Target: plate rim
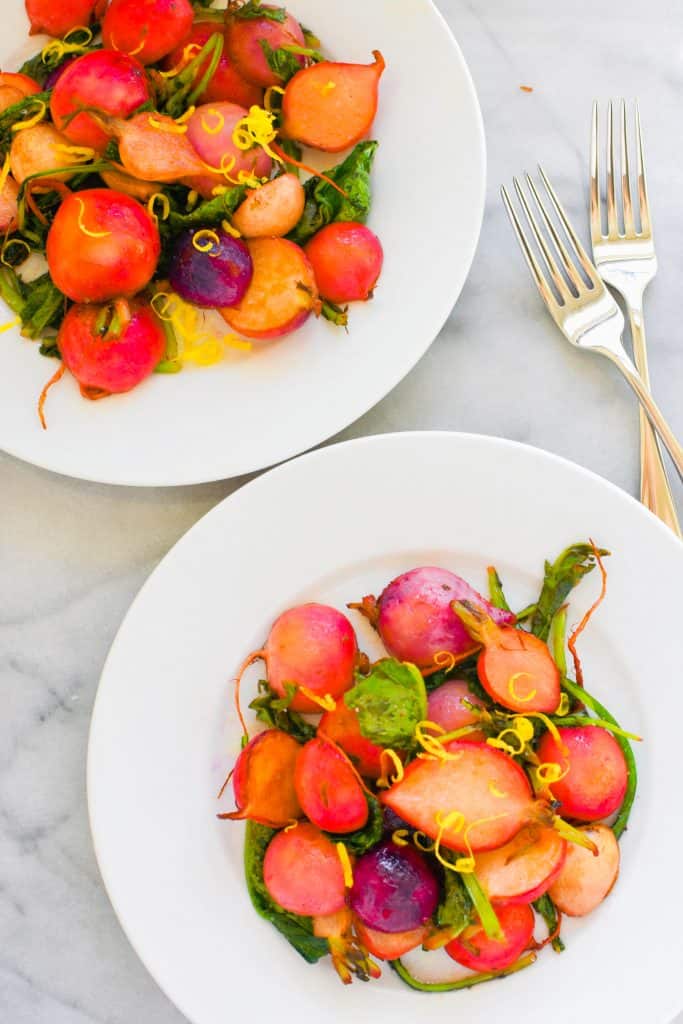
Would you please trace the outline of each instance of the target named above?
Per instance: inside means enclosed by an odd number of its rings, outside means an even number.
[[[400,444],[415,439],[427,442],[431,438],[448,438],[457,443],[473,444],[496,448],[503,453],[510,450],[519,451],[543,463],[553,463],[589,481],[635,510],[642,522],[657,530],[662,538],[669,537],[672,555],[679,558],[683,552],[683,545],[669,528],[632,495],[597,473],[556,453],[522,442],[487,434],[442,430],[421,431],[413,430],[375,434],[347,440],[308,452],[279,465],[249,482],[226,497],[206,513],[179,538],[148,576],[132,600],[111,644],[102,668],[93,705],[88,735],[86,767],[86,800],[90,833],[101,881],[117,920],[128,942],[147,971],[166,997],[193,1024],[203,1024],[184,1007],[184,1001],[170,995],[132,937],[125,923],[125,917],[112,893],[109,876],[104,871],[100,857],[101,841],[93,824],[95,796],[93,754],[100,715],[100,698],[109,668],[121,643],[125,628],[157,575],[179,546],[189,543],[195,531],[204,528],[205,521],[221,515],[225,506],[240,499],[242,492],[258,492],[260,487],[267,486],[271,475],[286,474],[292,465],[303,461],[310,462],[326,458],[328,450],[364,447],[389,443]]]
[[[330,428],[326,426],[323,435],[304,442],[304,447],[287,445],[264,462],[261,457],[254,463],[201,472],[197,476],[190,465],[186,466],[186,471],[169,478],[168,474],[157,477],[148,473],[144,476],[126,475],[127,470],[115,478],[95,472],[75,472],[68,469],[55,467],[49,458],[27,454],[20,438],[16,442],[0,440],[0,450],[12,457],[43,470],[71,479],[110,486],[129,487],[186,487],[213,483],[267,470],[308,452],[328,442],[338,434],[349,428],[387,397],[415,368],[436,340],[458,302],[470,273],[480,242],[486,203],[488,166],[486,135],[480,100],[472,72],[454,32],[434,0],[423,0],[426,9],[436,20],[460,68],[471,105],[476,127],[476,141],[482,174],[474,184],[476,217],[469,254],[464,263],[452,297],[446,298],[435,321],[436,330],[425,332],[423,344],[410,353],[403,362],[392,363],[378,394],[369,400],[363,399],[362,408],[354,412],[350,421],[344,416]]]

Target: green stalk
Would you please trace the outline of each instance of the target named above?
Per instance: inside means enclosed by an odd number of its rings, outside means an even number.
[[[558,917],[557,910],[554,903],[547,892],[533,903],[534,908],[543,918],[547,928],[549,936],[556,931],[558,923]],[[558,933],[551,943],[553,949],[559,953],[564,951],[566,946]]]
[[[8,267],[2,266],[0,269],[0,295],[14,313],[21,317],[25,306],[25,299],[20,280],[14,271]]]
[[[557,726],[595,727],[599,727],[611,732],[616,736],[622,737],[625,739],[637,742],[642,741],[642,737],[622,729],[609,720],[595,718],[591,718],[585,715],[577,715],[559,716],[552,716],[551,719]]]
[[[559,671],[562,676],[567,676],[566,641],[567,611],[566,606],[562,606],[556,613],[551,620],[548,644]]]
[[[504,941],[504,936],[498,918],[486,894],[477,879],[473,872],[462,872],[461,877],[487,936],[496,941]]]
[[[464,989],[515,973],[532,965],[536,960],[536,956],[533,952],[520,959],[506,970],[485,972],[468,976],[451,982],[431,983],[419,981],[411,974],[400,959],[389,961],[389,965],[401,979],[410,987],[421,992],[446,992],[455,990]]]
[[[221,57],[225,38],[219,33],[213,33],[199,52],[173,81],[170,86],[171,94],[163,108],[163,112],[175,119],[183,113],[206,88],[217,67]],[[195,83],[195,78],[205,60],[211,60],[199,83]]]
[[[582,702],[604,721],[618,728],[620,732],[615,734],[615,738],[622,750],[627,764],[628,780],[626,792],[621,809],[612,827],[613,831],[618,840],[626,829],[637,790],[637,768],[634,754],[629,740],[620,734],[622,732],[618,722],[604,706],[576,683],[564,676],[563,686],[569,695]]]
[[[532,617],[536,612],[537,608],[537,604],[533,603],[520,611],[516,614],[516,619],[518,624],[522,622],[526,621]]]
[[[491,603],[498,608],[510,612],[511,610],[504,593],[502,582],[495,567],[491,566],[487,570],[488,581]]]

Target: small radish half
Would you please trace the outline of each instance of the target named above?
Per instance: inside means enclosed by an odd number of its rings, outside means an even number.
[[[532,940],[535,922],[533,910],[527,905],[508,905],[494,908],[504,935],[504,942],[489,938],[480,924],[470,926],[457,938],[448,943],[445,948],[448,955],[462,965],[474,971],[502,971],[512,966],[529,946]]]
[[[355,928],[359,940],[362,945],[369,953],[382,960],[387,961],[394,960],[404,955],[422,944],[428,933],[428,927],[424,925],[401,933],[388,933],[367,927],[361,920],[356,919]]]
[[[537,899],[548,889],[558,876],[564,863],[567,851],[567,843],[554,828],[531,825],[522,829],[510,842],[494,850],[479,854],[476,859],[476,876],[491,901],[498,903],[530,903]]]
[[[549,787],[554,798],[560,801],[559,814],[583,821],[593,821],[605,818],[617,811],[624,799],[628,781],[628,771],[623,752],[612,734],[600,726],[562,727],[558,731],[564,750],[560,748],[554,737],[548,732],[542,736],[537,752],[541,762],[559,765],[567,774]]]
[[[346,892],[343,869],[335,845],[318,829],[310,823],[301,823],[290,831],[281,831],[272,839],[266,851],[263,868],[264,883],[272,898],[284,909],[303,916],[328,916],[344,908]]]
[[[295,776],[295,787],[297,796],[305,815],[320,828],[333,833],[348,833],[363,827],[368,819],[368,805],[364,790],[356,772],[346,755],[330,741],[319,736],[304,744],[298,759]]]
[[[600,824],[592,826],[586,826],[581,829],[597,847],[598,853],[596,857],[589,849],[573,844],[569,845],[565,862],[557,878],[549,890],[550,896],[560,911],[572,917],[586,916],[605,899],[617,880],[620,864],[620,848],[613,831],[605,825]]]

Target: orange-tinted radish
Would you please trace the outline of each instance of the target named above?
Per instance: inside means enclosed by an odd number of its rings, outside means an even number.
[[[168,54],[185,38],[192,25],[194,12],[189,0],[111,0],[102,24],[102,33],[104,45],[109,48],[133,55],[143,64],[155,63]]]
[[[198,98],[199,103],[227,101],[248,108],[253,105],[262,105],[263,90],[258,86],[246,81],[237,71],[228,55],[226,43],[223,52],[215,72],[211,78],[206,89]],[[221,30],[221,26],[214,21],[196,23],[189,34],[164,62],[166,70],[182,70],[204,46],[212,35]],[[195,81],[199,82],[208,69],[209,57],[197,70]]]
[[[93,108],[105,116],[126,118],[150,99],[149,87],[143,66],[134,57],[110,50],[100,50],[85,54],[71,63],[59,78],[52,93],[50,108],[53,122],[74,144],[92,148],[99,152],[106,148],[110,135],[89,113],[77,113],[84,108]]]
[[[0,86],[0,113],[1,113],[23,100],[25,96],[17,89],[10,86]]]
[[[412,826],[434,839],[441,833],[441,842],[445,847],[463,852],[470,848],[475,852],[493,849],[509,841],[533,815],[534,803],[530,785],[522,768],[508,755],[485,744],[455,741],[447,744],[445,749],[452,758],[444,760],[415,759],[406,767],[403,779],[395,784],[380,797],[381,801]],[[439,824],[456,811],[462,818],[442,829]]]
[[[563,772],[568,769],[567,775],[548,786],[554,798],[560,802],[559,814],[583,821],[594,821],[607,817],[617,811],[624,799],[628,781],[628,771],[623,752],[611,733],[599,726],[563,727],[558,730],[565,751],[561,749],[549,731],[542,736],[537,752],[542,763],[558,764]]]
[[[39,93],[41,89],[37,82],[29,76],[22,73],[0,72],[0,88],[10,88],[14,89],[24,97]]]
[[[232,218],[233,226],[246,238],[273,237],[281,237],[287,234],[296,226],[302,215],[305,203],[305,192],[298,178],[294,174],[288,173],[274,179],[258,189],[250,191],[245,199],[235,212]]]
[[[620,858],[619,844],[611,829],[603,824],[581,828],[598,848],[598,855],[594,856],[589,850],[574,844],[570,844],[565,862],[559,876],[549,890],[552,899],[560,911],[570,916],[584,916],[596,908],[610,892],[619,874]]]
[[[421,945],[427,936],[429,928],[425,925],[400,933],[389,933],[369,928],[357,919],[355,925],[357,936],[363,947],[371,954],[384,961],[395,960]]]
[[[60,38],[79,26],[88,26],[93,19],[95,9],[102,0],[25,0],[26,9],[31,25],[31,34],[43,33]]]
[[[40,123],[32,127],[27,128],[15,134],[10,149],[10,162],[11,172],[20,185],[29,175],[65,167],[75,167],[82,162],[81,156],[68,151],[73,147],[68,139],[52,125],[47,123]],[[51,179],[66,181],[71,176],[70,171],[50,175]]]
[[[566,857],[567,843],[555,829],[531,825],[520,830],[512,840],[503,846],[491,851],[479,854],[476,858],[476,877],[493,903],[531,903],[548,890],[560,873]]]
[[[482,701],[471,692],[465,680],[449,680],[431,692],[428,697],[428,709],[427,716],[428,720],[440,726],[448,733],[477,723],[478,717],[466,704],[482,706]],[[483,732],[477,730],[460,737],[463,742],[480,742],[486,738]]]
[[[188,176],[205,173],[205,166],[185,134],[177,134],[177,126],[171,118],[160,114],[141,113],[128,120],[112,119],[110,123],[112,132],[118,140],[121,163],[129,174],[144,181],[154,181],[168,183],[180,180]]]
[[[283,99],[283,134],[304,144],[328,152],[339,152],[356,143],[370,131],[377,111],[379,82],[386,64],[379,51],[374,51],[375,62],[369,65],[339,63],[324,61],[298,72],[287,85]]]
[[[382,748],[373,743],[361,734],[357,711],[348,707],[343,700],[338,700],[334,710],[328,711],[322,716],[318,728],[318,735],[326,737],[338,745],[347,755],[360,775],[373,779],[379,778],[382,773]]]
[[[0,192],[0,232],[7,234],[15,230],[18,225],[17,219],[18,215],[18,199],[19,187],[12,177],[8,176],[5,181]]]
[[[160,322],[146,303],[135,300],[131,302],[118,302],[114,308],[91,305],[75,305],[70,308],[61,325],[57,339],[57,343],[64,362],[88,397],[101,397],[106,394],[121,393],[130,390],[150,375],[163,357],[166,346],[166,338]]]
[[[499,626],[481,609],[468,602],[454,602],[453,608],[474,640],[484,646],[478,660],[477,671],[481,684],[490,696],[501,705],[514,711],[542,712],[551,713],[557,710],[561,699],[560,673],[546,644],[531,633],[509,626]]]
[[[263,868],[264,883],[273,900],[286,910],[304,916],[325,916],[333,914],[344,907],[346,893],[343,869],[335,845],[318,829],[310,823],[301,823],[289,831],[280,831],[271,841],[266,851]]]
[[[322,915],[314,917],[313,924],[313,931],[315,936],[322,938],[333,938],[341,936],[349,932],[353,921],[352,914],[349,908],[345,906],[342,909],[328,915]]]
[[[527,905],[509,905],[495,908],[505,941],[501,942],[488,937],[482,925],[478,924],[470,926],[459,936],[446,945],[446,951],[455,961],[472,970],[480,972],[505,970],[514,964],[528,947],[532,941],[535,922],[533,910]]]
[[[281,730],[270,729],[254,737],[241,752],[236,763],[232,781],[237,811],[218,816],[232,820],[241,819],[250,819],[275,828],[286,826],[301,816],[301,808],[296,794],[294,782],[296,764],[302,748],[291,736]]]
[[[354,301],[365,301],[371,298],[381,272],[383,263],[383,251],[378,237],[363,224],[346,222],[328,224],[312,238],[304,249],[312,264],[321,296],[335,303],[344,303]]]
[[[236,17],[227,21],[226,44],[229,55],[240,75],[248,81],[263,88],[280,84],[282,79],[269,67],[260,42],[265,41],[274,51],[286,45],[306,46],[305,39],[301,26],[289,13],[283,22],[274,21],[266,17],[259,18],[239,19],[239,12]],[[270,5],[264,5],[264,9],[277,9]],[[298,61],[303,65],[305,59],[299,56]]]
[[[238,306],[220,311],[227,323],[235,330],[248,337],[256,339],[272,339],[291,333],[305,322],[312,312],[319,309],[318,291],[313,270],[303,250],[294,243],[282,238],[251,239],[248,244],[254,267],[252,282],[243,300]]]
[[[160,241],[158,229],[146,209],[129,196],[105,188],[85,190],[68,196],[59,208],[48,233],[46,251],[49,270],[55,284],[66,296],[79,303],[101,302],[122,296],[132,296],[145,287],[153,276],[160,253]]]
[[[307,742],[302,749],[296,766],[295,781],[296,794],[304,813],[312,822],[323,830],[335,833],[349,833],[361,828],[367,823],[368,807],[366,796],[357,774],[347,756],[332,743],[319,736]]]

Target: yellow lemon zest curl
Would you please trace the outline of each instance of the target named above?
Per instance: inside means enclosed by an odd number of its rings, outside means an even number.
[[[205,314],[195,306],[184,302],[176,293],[160,291],[151,298],[151,305],[159,319],[170,324],[175,337],[177,348],[176,355],[168,360],[179,365],[189,361],[202,366],[214,365],[224,357],[226,348],[233,348],[247,352],[251,350],[251,344],[232,334],[218,335],[205,326]]]
[[[14,245],[18,245],[26,249],[26,259],[30,256],[32,251],[27,242],[20,238],[10,238],[5,241],[0,252],[0,263],[13,269],[13,265],[8,262],[6,258],[6,253],[10,246]]]
[[[298,692],[325,711],[334,711],[336,707],[336,700],[329,694],[321,696],[306,686],[297,686]]]
[[[380,758],[380,764],[383,772],[377,782],[378,788],[386,788],[402,780],[404,776],[404,768],[402,763],[396,752],[390,748],[386,748],[382,750]],[[395,774],[391,777],[390,772],[393,767]]]
[[[48,64],[53,58],[57,62],[62,60],[66,55],[73,53],[82,53],[89,46],[93,39],[93,33],[87,26],[77,26],[69,31],[61,40],[55,38],[46,44],[41,52],[41,59],[43,63]],[[85,39],[79,43],[70,43],[69,39],[77,33],[85,33]]]
[[[1,169],[0,172],[0,194],[3,190],[11,169],[9,151],[8,151]]]
[[[168,71],[162,71],[158,73],[163,77],[169,79],[177,76],[182,72],[189,61],[200,52],[201,48],[198,44],[188,44],[184,49],[180,61]]]
[[[93,159],[96,155],[95,150],[89,147],[72,146],[58,143],[55,147],[55,149],[66,154],[79,162],[87,162]]]
[[[152,115],[150,115],[147,122],[149,126],[160,131],[171,134],[176,134],[181,135],[187,132],[187,125],[178,123],[174,121],[167,122],[163,122],[159,120]]]
[[[296,828],[297,827],[299,823],[297,820],[293,819],[283,830],[285,832],[289,832]]]
[[[352,865],[345,845],[341,842],[337,842],[335,846],[342,868],[344,879],[345,888],[352,888],[354,882]]]
[[[17,122],[12,125],[12,132],[16,132],[33,127],[42,121],[46,115],[47,111],[47,106],[45,102],[41,100],[37,100],[38,109],[36,114],[25,120]]]
[[[0,334],[5,332],[17,326],[21,325],[22,322],[20,317],[17,317],[16,319],[0,326]]]
[[[201,123],[202,127],[207,134],[214,135],[219,133],[223,128],[225,124],[225,118],[221,112],[211,107],[201,118]],[[209,117],[213,117],[216,119],[213,125],[209,123],[207,119]]]
[[[220,239],[215,231],[208,229],[202,229],[194,233],[192,240],[193,247],[199,252],[204,254],[213,252],[214,248],[220,246]]]
[[[417,848],[423,852],[432,852],[434,848],[434,841],[423,832],[418,830],[414,832],[412,837],[413,843]]]
[[[224,231],[232,237],[236,238],[240,238],[242,237],[241,233],[233,226],[229,220],[226,219],[222,221],[222,227]]]
[[[237,122],[233,131],[232,139],[235,146],[242,151],[247,151],[257,145],[262,147],[265,152],[276,162],[283,163],[282,159],[270,147],[270,143],[274,141],[277,135],[277,131],[274,125],[275,114],[257,105],[252,105],[246,115]]]
[[[434,817],[438,830],[433,850],[434,856],[446,869],[465,874],[473,873],[475,869],[475,860],[470,841],[470,834],[473,829],[483,824],[507,817],[509,812],[504,812],[478,819],[466,825],[466,820],[462,812],[455,810],[443,816],[439,810]],[[440,851],[443,836],[446,829],[456,833],[463,832],[463,840],[467,851],[466,855],[459,857],[453,862],[443,856]]]
[[[417,756],[424,759],[447,761],[458,761],[462,756],[462,751],[450,752],[446,750],[441,740],[431,733],[435,732],[444,735],[445,731],[441,726],[427,719],[418,723],[415,730],[415,740],[424,749]]]
[[[163,221],[167,220],[170,215],[171,209],[169,200],[165,194],[157,192],[151,196],[147,204],[147,209],[150,215],[158,222],[159,218]],[[158,214],[155,208],[158,202],[161,208]]]
[[[521,695],[516,689],[516,684],[517,680],[524,676],[528,676],[529,678],[533,678],[529,673],[523,672],[517,672],[512,675],[508,682],[508,691],[511,697],[516,701],[523,703],[529,702],[536,696],[537,692],[536,688],[531,689],[527,694]]]
[[[76,196],[75,199],[79,206],[78,227],[86,236],[93,238],[102,238],[110,236],[112,232],[107,230],[103,231],[92,231],[86,227],[83,221],[85,210],[85,204],[80,196]]]
[[[501,799],[507,799],[508,793],[500,790],[497,786],[495,782],[489,782],[488,787],[490,793],[495,797]]]
[[[409,845],[410,841],[410,833],[408,829],[397,829],[392,834],[392,842],[396,845],[402,847]]]
[[[563,691],[561,695],[560,702],[554,714],[559,717],[563,717],[568,714],[571,706],[568,694]]]
[[[555,762],[544,762],[534,767],[536,778],[539,784],[543,786],[550,785],[559,781],[567,775],[570,769],[569,763],[563,771],[562,766]]]
[[[284,95],[285,91],[284,89],[278,86],[270,86],[266,91],[264,95],[264,107],[269,113],[273,113],[273,105],[272,101],[275,94]]]
[[[523,753],[526,745],[534,736],[533,724],[524,716],[504,716],[512,719],[512,725],[504,729],[495,737],[489,737],[486,741],[488,745],[501,750],[513,756],[517,756]],[[505,740],[506,735],[516,740],[516,747]]]
[[[185,124],[188,122],[195,112],[196,108],[193,104],[182,115],[175,119],[176,124],[181,125]]]

